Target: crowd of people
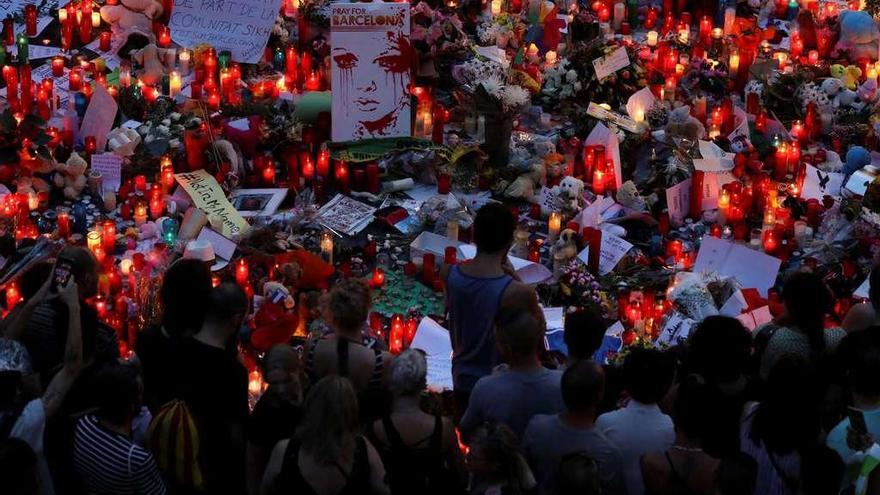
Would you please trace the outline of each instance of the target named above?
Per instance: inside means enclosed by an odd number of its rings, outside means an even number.
[[[833,300],[820,277],[807,271],[793,274],[784,285],[785,314],[750,334],[737,319],[713,315],[698,324],[686,344],[664,349],[632,346],[612,365],[593,360],[609,322],[583,309],[565,317],[566,356],[546,351],[545,320],[534,289],[520,281],[506,261],[516,224],[507,207],[488,204],[477,213],[475,228],[476,258],[443,269],[452,349],[452,395],[426,390],[427,357],[413,348],[392,357],[378,340],[363,337],[372,299],[368,286],[358,279],[339,280],[324,296],[321,316],[329,331],[304,343],[276,345],[260,359],[267,388],[252,409],[248,403],[248,373],[240,358],[239,340],[249,312],[249,299],[238,285],[228,281],[213,287],[209,266],[200,260],[180,259],[163,276],[161,323],[140,332],[134,356],[121,360],[113,331],[101,323],[88,301],[96,292],[96,262],[87,249],[68,247],[58,256],[73,268],[69,280],[59,276],[52,263],[39,264],[20,277],[23,300],[3,319],[0,343],[0,492],[7,494],[359,494],[448,494],[811,495],[880,493],[880,473],[870,461],[880,427],[880,269],[872,273],[871,303],[855,307],[840,328],[828,328],[825,317]]]

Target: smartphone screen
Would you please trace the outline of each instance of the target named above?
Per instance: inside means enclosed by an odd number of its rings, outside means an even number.
[[[56,291],[67,284],[72,274],[72,266],[70,262],[66,260],[58,260],[56,264],[53,276],[53,289]]]
[[[847,414],[850,421],[850,426],[855,430],[861,434],[867,434],[868,432],[863,412],[859,410],[852,407],[848,407]]]

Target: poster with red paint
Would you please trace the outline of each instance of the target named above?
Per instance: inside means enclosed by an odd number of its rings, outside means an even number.
[[[411,78],[410,3],[332,3],[331,8],[331,65],[332,99],[332,141],[409,136],[411,132],[410,114],[411,108],[409,87]]]

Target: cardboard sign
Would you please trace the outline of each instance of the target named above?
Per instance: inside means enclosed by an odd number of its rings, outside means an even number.
[[[332,3],[331,7],[331,36],[332,126],[332,141],[347,141],[367,138],[408,137],[411,132],[411,98],[409,88],[411,79],[410,14],[410,5],[406,3]]]
[[[91,169],[101,173],[103,187],[104,191],[111,191],[118,192],[121,182],[121,169],[123,158],[113,153],[100,153],[91,156]]]
[[[233,61],[245,63],[256,63],[262,58],[266,44],[271,33],[280,7],[280,0],[219,1],[215,0],[175,0],[169,23],[173,40],[183,46],[191,49],[200,44],[210,44],[219,52],[225,50],[231,51]]]
[[[619,70],[624,68],[630,65],[628,55],[625,47],[619,47],[611,53],[603,57],[595,59],[592,63],[598,80],[600,81]]]
[[[213,176],[203,169],[191,172],[175,174],[175,179],[186,192],[194,202],[195,206],[207,213],[209,217],[214,216],[219,217],[222,221],[221,235],[231,239],[234,235],[242,234],[249,229],[249,224],[241,216],[227,199],[222,189]]]

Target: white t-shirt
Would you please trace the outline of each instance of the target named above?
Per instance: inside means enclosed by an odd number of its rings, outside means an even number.
[[[42,399],[38,398],[31,401],[26,405],[10,432],[10,437],[21,439],[29,445],[37,456],[37,465],[41,495],[54,495],[54,488],[44,451],[44,435],[46,423],[46,415]]]

